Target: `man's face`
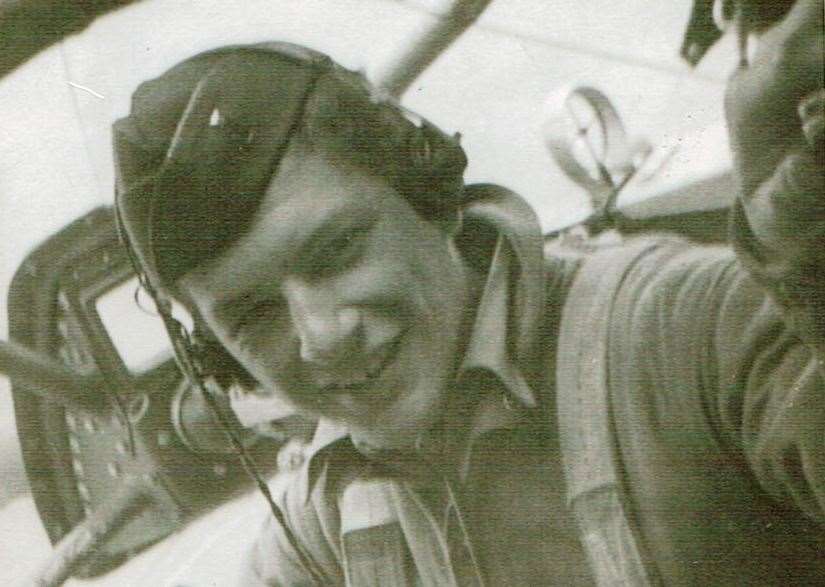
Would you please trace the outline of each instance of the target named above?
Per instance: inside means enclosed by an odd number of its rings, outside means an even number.
[[[281,163],[277,178],[270,186],[251,230],[220,256],[184,276],[179,285],[223,345],[267,389],[306,411],[347,424],[354,438],[382,448],[399,450],[412,446],[419,432],[433,426],[453,376],[464,328],[468,294],[464,267],[454,251],[450,236],[434,224],[426,221],[384,180],[356,170],[330,164],[319,154],[291,150]]]

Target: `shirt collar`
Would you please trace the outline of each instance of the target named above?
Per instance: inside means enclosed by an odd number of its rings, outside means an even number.
[[[534,408],[538,403],[529,382],[538,378],[539,363],[536,359],[538,331],[541,326],[544,304],[543,239],[538,221],[532,208],[516,194],[502,187],[490,185],[467,186],[469,204],[463,210],[465,225],[480,223],[494,229],[495,239],[492,257],[482,291],[468,346],[458,374],[458,381],[473,371],[481,370],[493,375],[500,381],[507,395],[505,400],[523,408]],[[348,439],[349,433],[346,426],[322,418],[306,454],[310,462],[335,445]],[[473,426],[479,429],[474,436],[478,437],[487,431],[501,427],[506,419],[495,408],[488,405],[477,411]],[[313,462],[306,469],[312,481]]]
[[[493,257],[476,313],[475,320],[468,345],[458,373],[458,382],[474,371],[481,370],[497,377],[508,393],[510,398],[527,407],[535,407],[535,397],[518,365],[518,357],[514,355],[511,342],[516,327],[510,314],[513,294],[510,277],[517,262],[511,246],[506,238],[500,236],[497,240]]]

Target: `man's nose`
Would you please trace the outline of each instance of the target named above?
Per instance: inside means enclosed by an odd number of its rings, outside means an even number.
[[[335,293],[327,289],[296,281],[285,284],[285,295],[287,299],[293,324],[299,338],[301,360],[309,363],[328,366],[338,363],[357,350],[359,332],[361,328],[361,316],[358,309],[339,304]]]

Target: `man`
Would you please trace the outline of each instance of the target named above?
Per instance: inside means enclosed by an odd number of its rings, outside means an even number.
[[[779,70],[774,94],[764,97],[764,83],[741,71],[731,83],[731,129],[744,196],[736,207],[735,241],[763,286],[756,283],[728,250],[700,248],[677,241],[639,241],[587,255],[545,250],[534,215],[517,196],[495,186],[463,186],[464,154],[456,141],[377,96],[358,77],[299,47],[278,44],[224,49],[194,57],[136,92],[131,116],[115,125],[119,215],[137,264],[163,307],[171,297],[183,303],[196,318],[196,345],[187,352],[224,384],[258,385],[320,420],[307,463],[275,496],[281,514],[266,521],[243,584],[292,585],[363,585],[816,584],[825,574],[825,467],[823,382],[818,352],[821,318],[808,295],[817,270],[822,187],[815,163],[821,155],[821,106],[795,110],[822,86],[815,72],[791,88]],[[817,1],[800,0],[762,49],[791,65],[823,36]],[[765,99],[785,117],[783,146],[766,159],[750,134]],[[803,31],[818,18],[819,33]]]

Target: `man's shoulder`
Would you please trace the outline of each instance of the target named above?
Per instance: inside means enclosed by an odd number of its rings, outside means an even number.
[[[584,261],[595,256],[616,256],[633,247],[645,246],[658,249],[694,249],[713,248],[697,244],[677,235],[662,232],[654,233],[648,233],[626,236],[614,230],[605,231],[594,236],[587,233],[585,229],[573,228],[545,241],[544,246],[545,259],[550,261],[561,260]]]
[[[660,237],[646,237],[626,239],[614,231],[609,231],[594,237],[587,234],[585,230],[579,231],[574,229],[546,241],[544,245],[544,261],[547,280],[548,301],[552,304],[557,303],[560,297],[565,298],[575,278],[585,266],[589,266],[597,259],[619,260],[621,256],[626,256],[628,248],[642,242],[649,243],[650,246],[665,246],[666,242],[674,240]]]
[[[704,288],[706,292],[732,289],[731,279],[744,277],[744,272],[738,269],[735,255],[729,246],[698,244],[680,237],[664,234],[653,234],[626,238],[614,234],[601,239],[582,238],[569,238],[546,243],[544,252],[547,289],[547,315],[556,311],[560,320],[562,310],[571,306],[599,306],[603,304],[614,306],[617,300],[624,300],[618,314],[628,317],[637,313],[631,309],[646,300],[656,299],[673,300],[678,292]],[[611,292],[602,291],[607,281],[615,284]]]
[[[698,258],[715,259],[733,259],[734,255],[730,247],[725,245],[710,245],[698,244],[679,236],[663,233],[654,233],[627,237],[610,230],[593,237],[583,232],[573,231],[546,241],[544,245],[544,258],[546,271],[552,276],[556,274],[569,281],[585,267],[600,264],[621,263],[623,258],[626,266],[634,266],[651,254],[657,258],[687,255]]]

